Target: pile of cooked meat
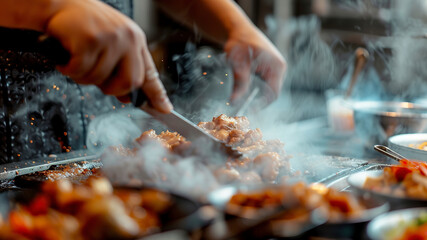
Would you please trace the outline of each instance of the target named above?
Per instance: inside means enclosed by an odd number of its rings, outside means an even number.
[[[340,192],[332,188],[328,188],[322,184],[305,185],[302,181],[292,185],[276,185],[260,189],[247,190],[238,190],[229,200],[226,207],[226,212],[236,216],[245,216],[256,211],[262,212],[268,210],[276,210],[280,205],[288,209],[276,218],[285,219],[296,218],[304,215],[316,208],[322,209],[322,213],[327,217],[328,221],[332,223],[340,222],[359,218],[368,207],[358,198],[347,192]],[[256,218],[262,216],[262,214],[258,215],[255,214]]]
[[[234,158],[222,155],[220,160],[216,159],[208,159],[215,156],[204,153],[203,156],[198,156],[198,149],[204,148],[199,142],[191,142],[176,132],[165,131],[158,134],[153,130],[149,130],[143,133],[140,137],[136,139],[137,145],[134,149],[125,148],[120,146],[114,148],[114,152],[124,156],[129,156],[138,158],[142,158],[140,152],[144,145],[150,142],[157,142],[167,150],[168,155],[163,157],[162,161],[173,164],[185,157],[199,157],[204,164],[208,167],[220,183],[241,182],[259,182],[274,183],[279,181],[282,175],[290,175],[289,157],[284,150],[284,144],[277,140],[263,140],[261,129],[250,129],[250,125],[249,120],[245,117],[229,117],[223,114],[215,117],[209,122],[201,122],[197,125],[209,133],[209,134],[231,146],[243,154],[241,158]],[[146,152],[152,149],[145,149]],[[146,157],[148,154],[141,154]]]
[[[243,154],[243,158],[237,159],[229,159],[226,164],[215,171],[216,176],[222,181],[230,182],[238,180],[246,182],[248,181],[261,182],[274,182],[278,180],[279,174],[287,174],[290,172],[289,159],[284,150],[284,144],[278,140],[263,140],[262,132],[259,128],[253,129],[249,129],[250,121],[245,117],[228,117],[224,114],[213,118],[211,122],[201,122],[197,125],[218,139],[232,146]]]
[[[92,177],[82,184],[73,184],[66,179],[44,182],[34,198],[27,196],[31,201],[19,203],[11,209],[4,223],[0,214],[0,239],[22,240],[35,239],[55,240],[60,239],[90,240],[105,239],[133,239],[160,231],[161,225],[160,214],[167,211],[172,204],[172,200],[169,194],[152,189],[113,188],[107,179],[100,177]]]

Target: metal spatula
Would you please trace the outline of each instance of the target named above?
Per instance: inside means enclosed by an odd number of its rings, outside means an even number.
[[[228,145],[220,141],[202,129],[180,114],[173,110],[168,114],[161,113],[150,106],[148,99],[141,89],[137,89],[130,94],[130,98],[134,106],[141,109],[152,116],[159,121],[166,125],[170,129],[179,133],[185,137],[190,140],[201,140],[212,146],[212,151],[220,151],[233,158],[238,158],[242,156],[240,152]]]

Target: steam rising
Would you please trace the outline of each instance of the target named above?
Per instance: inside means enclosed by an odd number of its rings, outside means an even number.
[[[174,58],[178,66],[179,80],[179,88],[172,97],[175,109],[196,123],[200,121],[208,121],[222,113],[232,116],[239,111],[250,119],[252,129],[259,128],[264,132],[263,139],[279,139],[286,144],[285,149],[291,149],[295,152],[308,150],[307,143],[303,144],[308,135],[302,135],[292,122],[305,117],[307,108],[294,107],[300,105],[309,105],[320,99],[308,99],[303,95],[295,100],[291,94],[291,88],[296,84],[303,84],[298,87],[308,88],[315,78],[317,88],[324,88],[335,75],[335,60],[329,47],[320,39],[319,30],[319,21],[315,18],[305,18],[288,22],[278,36],[279,45],[287,41],[291,41],[293,47],[288,54],[289,69],[285,86],[285,90],[280,99],[265,109],[255,111],[256,106],[264,101],[262,94],[256,94],[255,98],[242,110],[242,105],[233,106],[228,102],[232,86],[232,73],[225,60],[225,55],[209,48],[203,48],[196,51],[193,45],[189,43],[185,54]],[[164,186],[196,195],[206,193],[220,185],[213,173],[212,164],[206,164],[193,157],[182,157],[172,156],[162,148],[153,143],[148,143],[139,149],[136,157],[119,156],[115,153],[108,150],[104,153],[104,168],[107,174],[113,181],[126,183],[130,181],[150,183],[160,186]],[[264,93],[266,88],[265,83],[253,74],[251,88],[245,97],[254,92]],[[102,127],[91,128],[96,132],[100,129],[112,129],[116,120],[110,119],[107,124],[102,123]],[[127,141],[128,137],[120,136],[116,137],[108,136],[107,138]],[[304,129],[310,129],[318,127],[317,123],[309,123]],[[133,133],[130,121],[125,121],[126,129]],[[110,141],[104,141],[104,146],[109,145]],[[143,127],[139,133],[149,129]],[[297,162],[293,165],[298,170]],[[127,131],[116,131],[122,134]],[[129,132],[125,136],[133,136]],[[219,163],[225,161],[216,159]],[[319,153],[315,149],[313,154]],[[192,80],[189,84],[188,79]]]
[[[204,195],[218,187],[219,185],[211,170],[196,157],[180,157],[176,155],[172,155],[162,146],[157,142],[149,141],[140,146],[135,156],[118,156],[116,151],[110,149],[104,153],[103,162],[105,166],[103,170],[110,179],[115,183],[130,184],[128,183],[141,184],[141,183],[161,187],[165,187],[174,191],[189,194],[195,197],[199,197]]]
[[[141,132],[140,128],[133,119],[136,117],[143,118],[147,116],[140,112],[134,110],[130,110],[126,109],[115,113],[109,113],[96,118],[90,123],[87,139],[87,146],[89,150],[96,151],[104,149],[109,146],[116,146],[118,145],[131,146],[136,138],[140,136]]]
[[[250,119],[251,128],[261,128],[264,139],[278,139],[285,143],[285,151],[292,154],[304,153],[306,155],[321,155],[323,149],[312,141],[326,125],[316,117],[326,117],[326,108],[324,91],[332,88],[347,89],[353,69],[354,61],[353,49],[349,49],[344,58],[340,58],[334,53],[334,49],[345,45],[339,38],[327,43],[322,40],[320,20],[314,16],[306,16],[284,22],[277,22],[272,17],[267,18],[267,25],[277,46],[286,58],[288,63],[288,70],[282,95],[277,101],[260,111],[254,111],[257,101],[262,100],[262,95],[256,94],[254,102],[250,102],[247,109],[242,110],[241,106],[232,106],[228,101],[232,87],[232,71],[226,63],[224,53],[205,47],[197,49],[194,44],[188,43],[185,54],[174,56],[178,71],[178,86],[173,92],[172,98],[176,110],[195,122],[208,121],[222,113],[232,116],[239,111]],[[394,38],[387,38],[387,43],[382,40],[364,43],[373,56],[369,61],[354,90],[353,98],[359,100],[396,100],[424,96],[426,92],[427,62],[427,40],[410,37],[426,33],[425,19],[410,18],[412,7],[389,9],[390,5],[375,1],[354,1],[339,6],[369,16],[377,16],[392,23],[391,31]],[[162,148],[153,143],[147,143],[141,147],[137,154],[138,158],[117,155],[106,151],[105,168],[109,176],[115,180],[125,182],[130,179],[141,181],[149,179],[152,183],[199,195],[220,185],[209,166],[192,157],[180,157],[172,156]],[[124,126],[111,131],[105,136],[90,139],[91,143],[104,139],[111,139],[103,145],[129,144],[130,140],[143,131],[148,130],[149,126],[133,126],[134,119],[119,117],[108,122],[98,123],[98,128],[91,128],[95,133],[102,129],[113,129],[108,125],[114,125],[118,121]],[[265,87],[265,83],[252,75],[253,84],[246,97],[252,93]],[[302,164],[297,161],[291,161],[292,168],[301,170]],[[376,65],[378,61],[383,62],[385,67],[379,71]],[[391,55],[383,48],[389,46],[393,49]],[[354,157],[360,157],[362,153],[352,152]],[[402,5],[410,5],[406,2]]]

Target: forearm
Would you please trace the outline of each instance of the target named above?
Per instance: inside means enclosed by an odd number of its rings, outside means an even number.
[[[62,5],[66,3],[66,0],[1,0],[0,5],[0,26],[4,27],[15,28],[30,29],[40,31],[45,31],[46,25],[49,20]]]
[[[200,31],[209,38],[221,44],[224,44],[231,34],[239,34],[239,32],[243,32],[247,29],[254,29],[252,23],[239,6],[230,0],[156,0],[161,8],[177,20],[184,23],[192,29],[195,25],[198,31]]]

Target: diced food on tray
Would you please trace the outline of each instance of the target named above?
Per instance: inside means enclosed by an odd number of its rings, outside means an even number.
[[[46,170],[31,174],[31,175],[35,177],[37,176],[41,178],[39,179],[43,179],[53,181],[67,178],[68,179],[84,180],[93,175],[101,174],[100,173],[98,168],[92,168],[92,169],[81,166],[79,166],[75,164],[69,164],[67,165],[62,165],[58,166],[53,169]]]
[[[236,192],[229,200],[226,206],[226,213],[237,216],[246,218],[247,216],[262,217],[264,212],[276,211],[280,211],[282,206],[284,210],[283,213],[276,217],[278,219],[284,219],[307,218],[309,213],[315,208],[318,207],[320,198],[316,199],[317,196],[308,194],[305,198],[302,195],[306,194],[306,190],[311,191],[307,188],[297,189],[299,186],[294,186],[283,186],[267,188],[257,190],[241,191]]]
[[[365,182],[363,187],[366,189],[399,197],[404,197],[422,199],[427,199],[427,163],[425,162],[403,159],[398,165],[394,165],[384,168],[382,176],[376,177],[368,177]]]
[[[114,189],[107,179],[94,177],[82,184],[73,184],[65,179],[45,182],[41,187],[41,191],[27,203],[22,203],[10,211],[9,215],[0,226],[0,235],[2,239],[78,239],[132,239],[159,231],[161,226],[160,215],[168,209],[172,201],[169,194],[154,190]]]
[[[20,187],[36,187],[45,181],[56,181],[62,179],[67,179],[74,183],[83,183],[89,178],[93,176],[102,176],[101,165],[100,161],[94,161],[90,162],[82,161],[84,162],[73,163],[61,165],[55,165],[51,166],[48,170],[40,171],[15,177],[14,180],[15,184]]]
[[[173,152],[175,152],[179,153],[189,148],[191,144],[192,143],[188,141],[182,136],[176,132],[168,132],[170,131],[162,132],[157,135],[155,131],[151,129],[142,133],[141,136],[136,139],[136,142],[141,143],[148,140],[155,140],[162,144],[165,148]]]
[[[348,220],[356,218],[360,216],[366,208],[357,198],[350,194],[345,192],[339,192],[333,189],[327,188],[321,184],[315,184],[307,186],[305,183],[300,182],[293,185],[282,185],[256,190],[249,190],[239,191],[231,197],[227,204],[226,209],[236,215],[240,214],[244,215],[245,211],[255,211],[265,209],[273,209],[282,205],[284,207],[290,209],[282,216],[286,218],[302,215],[316,208],[321,208],[328,217],[329,222],[336,222]]]
[[[232,159],[228,160],[226,165],[222,167],[222,170],[216,172],[218,178],[225,181],[231,178],[237,178],[245,182],[257,182],[257,180],[261,180],[265,182],[275,182],[280,172],[289,174],[290,170],[289,161],[289,157],[284,150],[284,144],[277,140],[263,140],[262,132],[258,128],[253,130],[249,128],[249,120],[245,117],[228,117],[224,114],[213,118],[211,122],[202,122],[197,125],[205,130],[213,136],[222,141],[234,147],[239,151],[245,155],[240,159]],[[225,176],[220,174],[225,172]],[[236,177],[237,173],[241,176]]]

